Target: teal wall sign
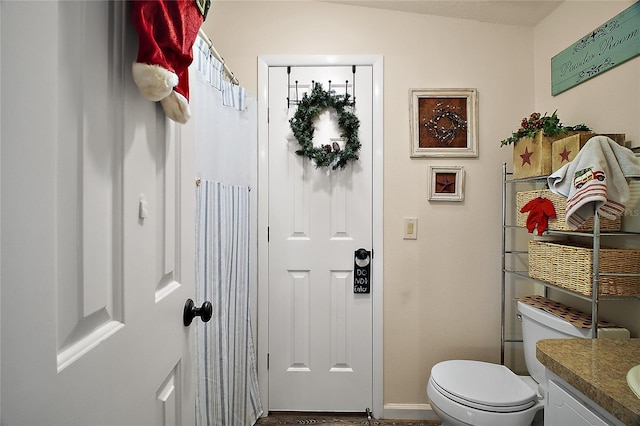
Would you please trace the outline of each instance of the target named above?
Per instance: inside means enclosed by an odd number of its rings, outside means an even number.
[[[606,71],[640,54],[640,0],[566,49],[554,56],[551,60],[552,95],[556,95]]]

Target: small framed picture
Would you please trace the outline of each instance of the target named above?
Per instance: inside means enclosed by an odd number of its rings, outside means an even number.
[[[430,157],[478,157],[478,120],[477,116],[478,100],[477,89],[470,88],[466,89],[410,89],[410,114],[411,158]]]
[[[430,166],[429,201],[463,201],[464,197],[464,171],[463,166]]]

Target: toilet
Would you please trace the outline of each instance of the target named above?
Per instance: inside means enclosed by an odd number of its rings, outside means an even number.
[[[541,339],[560,338],[591,338],[592,329],[578,327],[565,320],[542,309],[543,305],[560,305],[538,296],[531,296],[517,301],[517,308],[522,320],[523,346],[525,361],[530,376],[518,376],[506,367],[502,365],[470,360],[450,360],[441,362],[433,366],[427,387],[427,393],[434,411],[442,421],[442,426],[508,426],[531,425],[537,413],[544,407],[545,383],[545,368],[536,358],[536,342]]]

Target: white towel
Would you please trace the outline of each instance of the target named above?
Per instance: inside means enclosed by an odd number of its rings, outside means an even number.
[[[635,177],[640,176],[640,161],[632,151],[618,144],[606,136],[595,136],[588,141],[572,161],[568,163],[548,177],[548,186],[552,192],[567,197],[566,218],[567,226],[572,229],[576,229],[593,215],[596,209],[601,216],[612,220],[624,214],[625,206],[629,199],[630,193],[626,177]]]

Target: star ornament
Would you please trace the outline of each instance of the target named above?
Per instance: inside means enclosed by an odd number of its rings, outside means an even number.
[[[451,175],[446,173],[436,174],[436,192],[441,193],[455,193],[455,183],[456,185],[455,175]]]
[[[562,152],[559,154],[561,158],[561,163],[566,162],[564,161],[569,162],[569,156],[572,151],[567,151],[567,149],[565,145],[563,152]]]
[[[525,147],[525,150],[523,154],[519,154],[522,159],[522,165],[523,167],[526,163],[527,164],[531,165],[531,161],[530,158],[533,154],[533,152],[529,152],[528,149],[528,147]]]

